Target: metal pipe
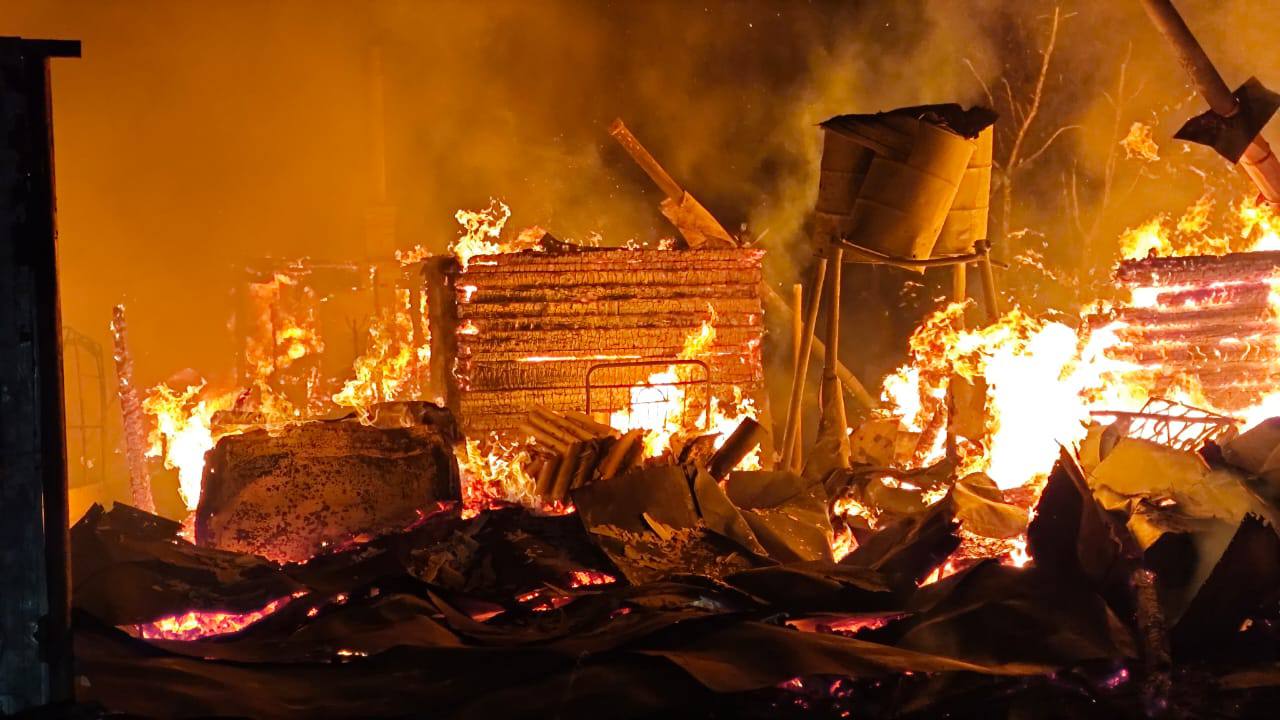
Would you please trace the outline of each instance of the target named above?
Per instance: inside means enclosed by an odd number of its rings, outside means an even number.
[[[1239,102],[1170,0],[1140,0],[1152,21],[1173,47],[1180,63],[1187,71],[1201,96],[1207,101],[1212,111],[1224,117],[1233,117],[1239,110]],[[1240,161],[1245,171],[1259,188],[1262,194],[1269,202],[1280,203],[1280,164],[1264,137],[1260,134],[1251,141]]]

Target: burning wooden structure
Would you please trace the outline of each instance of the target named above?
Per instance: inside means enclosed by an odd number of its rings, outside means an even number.
[[[707,405],[713,397],[726,404],[759,392],[762,381],[761,345],[763,329],[761,250],[748,248],[682,250],[581,248],[565,252],[524,252],[475,257],[451,277],[452,297],[444,296],[437,304],[454,301],[453,317],[433,312],[433,354],[457,358],[448,375],[448,397],[469,437],[514,430],[534,405],[557,411],[585,412],[605,419],[631,403],[631,390],[675,362],[696,362],[700,367],[678,384],[685,386],[684,401]],[[684,352],[687,341],[706,327],[714,328],[714,340],[693,359]]]
[[[1092,327],[1110,326],[1118,338],[1107,354],[1120,362],[1128,382],[1149,388],[1155,395],[1198,392],[1216,409],[1229,413],[1255,406],[1262,397],[1280,388],[1280,374],[1275,367],[1280,355],[1280,319],[1277,315],[1275,288],[1280,284],[1280,251],[1225,254],[1220,256],[1156,257],[1122,261],[1115,272],[1116,283],[1132,292],[1131,303],[1088,318]]]

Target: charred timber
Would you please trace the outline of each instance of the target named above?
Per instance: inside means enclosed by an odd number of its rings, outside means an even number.
[[[615,330],[619,328],[669,329],[678,328],[687,332],[698,329],[714,312],[716,328],[758,328],[763,326],[763,313],[720,313],[704,303],[701,311],[693,313],[650,313],[625,316],[613,315],[590,315],[538,317],[482,317],[471,320],[482,334],[497,332],[544,332],[554,330]],[[462,314],[463,319],[473,319],[466,314]]]
[[[760,423],[750,418],[745,418],[725,441],[723,445],[711,456],[707,464],[708,471],[713,478],[722,479],[755,449],[761,446],[765,439],[766,431]]]
[[[1218,256],[1157,257],[1123,261],[1116,270],[1116,280],[1127,285],[1159,285],[1166,286],[1189,285],[1202,285],[1215,282],[1229,282],[1233,283],[1257,281],[1280,272],[1280,250],[1244,253],[1235,253]]]
[[[1183,290],[1168,290],[1160,292],[1157,297],[1158,306],[1170,308],[1184,307],[1188,304],[1201,307],[1212,307],[1232,305],[1267,305],[1271,289],[1266,282],[1252,283],[1199,287]]]
[[[709,299],[698,297],[626,298],[588,302],[580,300],[566,302],[544,301],[495,303],[474,300],[460,303],[457,308],[457,319],[477,321],[488,318],[538,319],[548,321],[581,317],[606,317],[618,320],[632,316],[642,317],[660,314],[688,319],[693,324],[692,319],[704,320],[710,312],[727,319],[738,317],[751,318],[762,314],[761,301],[754,296],[738,297],[717,297]]]
[[[704,309],[707,301],[713,302],[720,298],[743,299],[759,298],[759,285],[751,283],[728,282],[719,284],[707,283],[684,286],[674,285],[600,285],[525,287],[493,287],[478,285],[474,291],[460,290],[459,302],[463,302],[466,295],[470,291],[470,303],[494,303],[498,304],[552,302],[566,303],[575,302],[597,302],[623,300],[666,300],[688,298],[702,300]],[[469,286],[465,280],[459,283],[460,287]]]
[[[653,264],[686,267],[695,263],[734,265],[746,267],[760,264],[764,254],[763,250],[746,248],[709,248],[678,250],[577,247],[573,252],[560,253],[540,252],[513,253],[498,255],[477,256],[472,259],[466,271],[467,275],[504,271],[511,268],[545,267],[555,265],[563,267],[579,267],[594,264],[605,266],[615,266],[621,261],[647,265]]]
[[[1127,323],[1130,327],[1122,328],[1118,332],[1140,332],[1147,328],[1172,326],[1193,327],[1211,323],[1242,323],[1264,321],[1271,321],[1273,314],[1269,307],[1265,305],[1241,305],[1190,309],[1182,308],[1121,308],[1104,315],[1091,316],[1088,323],[1092,327],[1101,327],[1118,320]],[[1271,324],[1273,328],[1280,329],[1280,325]]]
[[[501,390],[513,388],[542,388],[581,385],[588,370],[603,361],[565,359],[534,362],[513,362],[509,360],[464,360],[459,363],[459,370],[465,374],[468,388],[472,390]],[[758,365],[742,361],[740,356],[734,355],[723,359],[705,358],[714,376],[719,382],[741,385],[753,385],[762,381],[762,371]],[[610,373],[611,380],[636,384],[646,381],[656,368],[650,365],[640,365],[627,368],[618,368]]]
[[[1206,344],[1215,342],[1223,344],[1241,343],[1274,340],[1280,327],[1270,321],[1253,321],[1236,323],[1223,322],[1201,325],[1158,326],[1148,327],[1134,326],[1117,332],[1118,338],[1135,346],[1157,346],[1169,343],[1193,344],[1198,343]]]

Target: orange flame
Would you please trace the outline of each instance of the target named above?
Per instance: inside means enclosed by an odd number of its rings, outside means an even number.
[[[154,418],[155,424],[149,436],[148,457],[162,457],[165,467],[178,470],[180,495],[188,511],[194,511],[199,500],[206,454],[214,445],[217,439],[210,423],[215,412],[232,408],[239,393],[203,393],[205,385],[193,385],[180,392],[162,383],[152,389],[142,403],[144,411]]]
[[[396,304],[384,310],[371,321],[368,329],[366,350],[353,363],[354,377],[346,382],[341,390],[332,396],[332,401],[338,405],[355,409],[362,421],[367,421],[373,404],[380,402],[414,399],[420,397],[430,359],[430,343],[415,337],[413,315],[415,311],[409,289],[396,289],[395,294]]]

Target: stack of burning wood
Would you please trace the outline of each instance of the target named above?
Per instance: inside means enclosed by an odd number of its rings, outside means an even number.
[[[640,466],[645,461],[645,431],[637,428],[624,433],[577,411],[555,412],[543,407],[537,407],[527,415],[519,429],[520,435],[533,439],[530,448],[533,457],[525,471],[535,479],[535,494],[544,502],[565,502],[572,491],[594,481],[607,481]],[[746,417],[719,447],[715,447],[716,435],[696,436],[680,444],[677,457],[681,463],[693,462],[705,466],[713,478],[722,479],[763,441],[765,432],[761,424]]]
[[[686,339],[708,321],[715,325],[715,340],[699,357],[706,365],[707,392],[732,400],[735,388],[749,398],[759,391],[762,380],[761,342],[763,330],[761,250],[737,248],[688,250],[608,249],[584,248],[568,252],[527,252],[475,257],[455,278],[457,322],[455,380],[458,412],[468,436],[516,429],[528,408],[535,405],[558,411],[613,411],[619,409],[590,398],[593,370],[597,381],[607,376],[607,387],[624,389],[642,382],[666,362],[680,357]]]
[[[1121,262],[1116,272],[1117,283],[1133,291],[1132,303],[1089,318],[1091,328],[1111,327],[1120,341],[1106,351],[1111,358],[1126,363],[1126,378],[1151,389],[1154,394],[1168,394],[1184,389],[1202,389],[1205,399],[1218,409],[1229,412],[1249,407],[1280,384],[1280,375],[1274,367],[1280,352],[1280,323],[1273,300],[1274,289],[1280,282],[1280,252],[1251,252],[1216,256],[1152,257]]]

